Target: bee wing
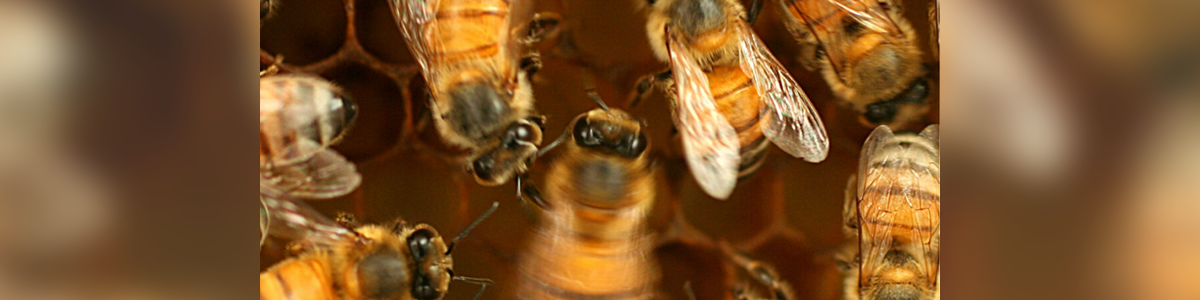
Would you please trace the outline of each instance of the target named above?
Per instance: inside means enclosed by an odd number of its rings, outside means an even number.
[[[260,195],[260,246],[262,246],[265,241],[267,235],[269,223],[269,211],[266,207],[265,199]]]
[[[432,54],[440,50],[440,45],[433,43],[427,43],[424,36],[435,34],[429,31],[437,31],[437,26],[432,26],[436,18],[436,13],[440,0],[388,0],[389,5],[411,54],[424,72],[427,80],[434,77],[429,73],[435,70],[431,65]]]
[[[742,72],[751,75],[759,96],[767,103],[760,115],[765,122],[763,128],[764,134],[783,150],[793,156],[805,159],[810,162],[819,162],[824,160],[828,153],[828,138],[822,121],[805,93],[786,70],[769,51],[747,23],[741,21],[739,29],[743,32],[739,47]]]
[[[675,85],[677,89],[676,113],[676,125],[681,135],[686,157],[690,170],[700,186],[707,194],[718,199],[726,199],[732,192],[737,180],[739,142],[736,131],[716,108],[707,77],[690,56],[681,51],[670,51],[684,48],[672,35],[668,34],[668,48]]]
[[[935,160],[931,165],[918,168],[899,155],[902,151],[882,151],[885,144],[895,136],[888,126],[881,125],[874,130],[865,142],[860,158],[857,191],[857,208],[860,230],[861,267],[865,270],[877,270],[885,265],[886,255],[892,249],[897,227],[907,227],[910,252],[930,281],[936,280],[940,258],[940,165]],[[928,139],[937,133],[937,126],[930,126],[920,136]],[[873,199],[864,200],[865,193],[869,188],[874,191],[885,191],[870,194]],[[926,198],[931,190],[939,192],[937,198]],[[875,272],[862,272],[859,276],[867,276]],[[906,168],[897,172],[896,168]]]
[[[837,16],[843,14],[856,21],[867,30],[893,35],[903,36],[902,32],[877,1],[849,0],[816,0],[812,3],[804,3],[804,1],[788,0],[788,7],[800,7],[798,11],[804,22],[817,39],[830,64],[839,75],[844,74],[843,69],[847,60],[845,49],[850,49],[854,40],[844,34],[843,24]],[[828,5],[821,5],[821,1]]]
[[[265,211],[265,218],[267,225],[265,235],[273,236],[302,243],[307,246],[328,247],[349,241],[354,241],[360,238],[357,233],[340,225],[321,214],[301,201],[290,198],[282,191],[260,181],[260,199],[263,206],[261,211]]]
[[[263,179],[292,197],[311,200],[329,199],[343,196],[354,190],[361,184],[362,178],[354,165],[332,149],[324,148],[314,144],[310,141],[297,141],[297,147],[317,147],[314,154],[307,159],[293,164],[277,165],[262,173]]]

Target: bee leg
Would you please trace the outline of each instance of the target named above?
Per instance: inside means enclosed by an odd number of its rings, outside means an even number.
[[[730,261],[747,272],[756,280],[770,289],[773,295],[775,300],[782,300],[793,299],[790,287],[780,279],[778,275],[773,268],[761,262],[749,258],[742,254],[736,252],[729,246],[727,242],[722,241],[720,244],[721,251],[730,259]],[[749,299],[743,297],[740,299]]]
[[[520,68],[525,72],[527,77],[531,78],[541,69],[542,63],[540,54],[537,52],[530,52],[520,60]]]
[[[277,74],[280,70],[280,66],[283,60],[283,56],[280,54],[276,54],[270,61],[270,65],[264,70],[260,71],[260,78],[270,76]]]
[[[551,210],[551,205],[543,199],[539,191],[536,186],[530,183],[525,183],[524,176],[519,176],[516,178],[517,190],[517,196],[519,200],[531,202],[545,210]]]
[[[560,31],[560,25],[562,18],[559,14],[552,12],[542,12],[538,13],[535,13],[529,24],[528,31],[523,41],[527,45],[539,42],[548,39],[556,37]]]
[[[636,86],[635,92],[628,103],[627,107],[632,108],[636,107],[650,90],[651,88],[669,81],[673,73],[669,68],[664,71],[654,74],[644,76],[639,79]]]
[[[747,24],[753,25],[758,17],[759,17],[762,11],[763,5],[763,0],[752,0],[751,5],[748,11],[748,14],[746,20]]]

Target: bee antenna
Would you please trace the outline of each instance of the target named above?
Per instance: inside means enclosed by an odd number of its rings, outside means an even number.
[[[453,239],[451,241],[447,248],[446,255],[449,255],[453,250],[455,245],[458,241],[464,237],[475,227],[491,214],[498,208],[499,202],[493,202],[492,207],[478,218],[462,231]]]
[[[601,108],[607,112],[611,113],[611,110],[607,106],[603,99],[599,95],[594,87],[589,87],[585,89],[585,90],[589,98],[595,102]]]
[[[459,276],[452,276],[452,279],[469,283],[481,285],[480,289],[477,293],[471,300],[477,300],[483,293],[487,286],[495,284],[490,279]]]
[[[554,141],[548,145],[538,150],[535,157],[539,157],[543,156],[543,155],[556,147],[566,140],[569,135],[571,134],[571,130],[564,130],[564,132]]]

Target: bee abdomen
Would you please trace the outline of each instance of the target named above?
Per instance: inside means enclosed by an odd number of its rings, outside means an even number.
[[[424,33],[432,45],[439,45],[432,50],[435,60],[446,61],[454,61],[467,59],[492,57],[498,53],[500,48],[501,28],[507,28],[505,22],[509,12],[507,1],[496,0],[492,1],[443,1],[436,15],[437,21]]]
[[[764,164],[766,157],[767,149],[769,145],[765,136],[760,133],[759,138],[749,144],[745,144],[739,149],[740,159],[738,179],[742,180],[754,174]]]
[[[334,300],[339,299],[333,289],[332,278],[329,268],[320,259],[314,258],[298,258],[285,261],[278,264],[260,274],[260,300]]]
[[[765,150],[768,144],[760,125],[762,121],[760,115],[763,104],[751,79],[738,66],[716,66],[708,75],[711,89],[718,109],[738,134],[740,146],[739,180],[749,176],[759,169],[765,160]]]

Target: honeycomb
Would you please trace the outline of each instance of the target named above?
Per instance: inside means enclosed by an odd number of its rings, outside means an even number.
[[[705,195],[690,176],[671,126],[670,106],[657,91],[633,108],[628,105],[638,78],[668,67],[654,59],[645,37],[645,17],[635,9],[636,1],[535,0],[531,12],[554,12],[563,17],[558,35],[533,46],[542,53],[543,67],[533,80],[537,109],[548,117],[546,140],[556,138],[576,115],[597,107],[585,94],[585,87],[594,87],[610,107],[621,108],[646,120],[653,156],[661,174],[650,227],[661,241],[655,252],[663,273],[658,290],[672,299],[686,299],[683,284],[690,281],[698,299],[730,298],[730,290],[751,278],[732,267],[711,242],[724,241],[740,252],[775,267],[800,299],[839,299],[840,285],[829,252],[845,242],[841,229],[841,211],[847,179],[855,170],[860,146],[871,129],[858,123],[856,114],[839,105],[818,73],[805,71],[796,60],[796,44],[783,27],[775,1],[769,1],[755,26],[759,35],[805,90],[821,114],[831,139],[829,157],[820,164],[805,163],[773,147],[762,170],[740,183],[728,201],[717,201]],[[463,151],[442,144],[426,112],[423,80],[405,45],[385,0],[283,0],[260,28],[262,68],[282,56],[281,71],[317,74],[344,88],[359,107],[358,120],[336,149],[356,163],[365,180],[360,188],[346,197],[309,203],[329,216],[349,211],[363,222],[386,222],[398,218],[432,225],[445,235],[454,235],[497,200],[501,208],[458,245],[454,254],[456,274],[493,279],[497,284],[483,293],[482,300],[515,298],[518,258],[537,225],[535,209],[517,200],[513,181],[498,187],[482,187],[463,169]],[[923,49],[929,49],[928,1],[905,2],[905,14],[916,29]],[[261,270],[286,257],[281,242],[267,244],[260,255]],[[533,165],[530,182],[543,184],[546,165],[553,162],[558,151],[552,151]],[[453,282],[446,299],[471,299],[477,286]],[[672,229],[671,220],[680,217],[695,231]],[[928,119],[937,122],[937,88],[930,95],[935,105]],[[926,57],[936,82],[936,62],[927,50]]]

